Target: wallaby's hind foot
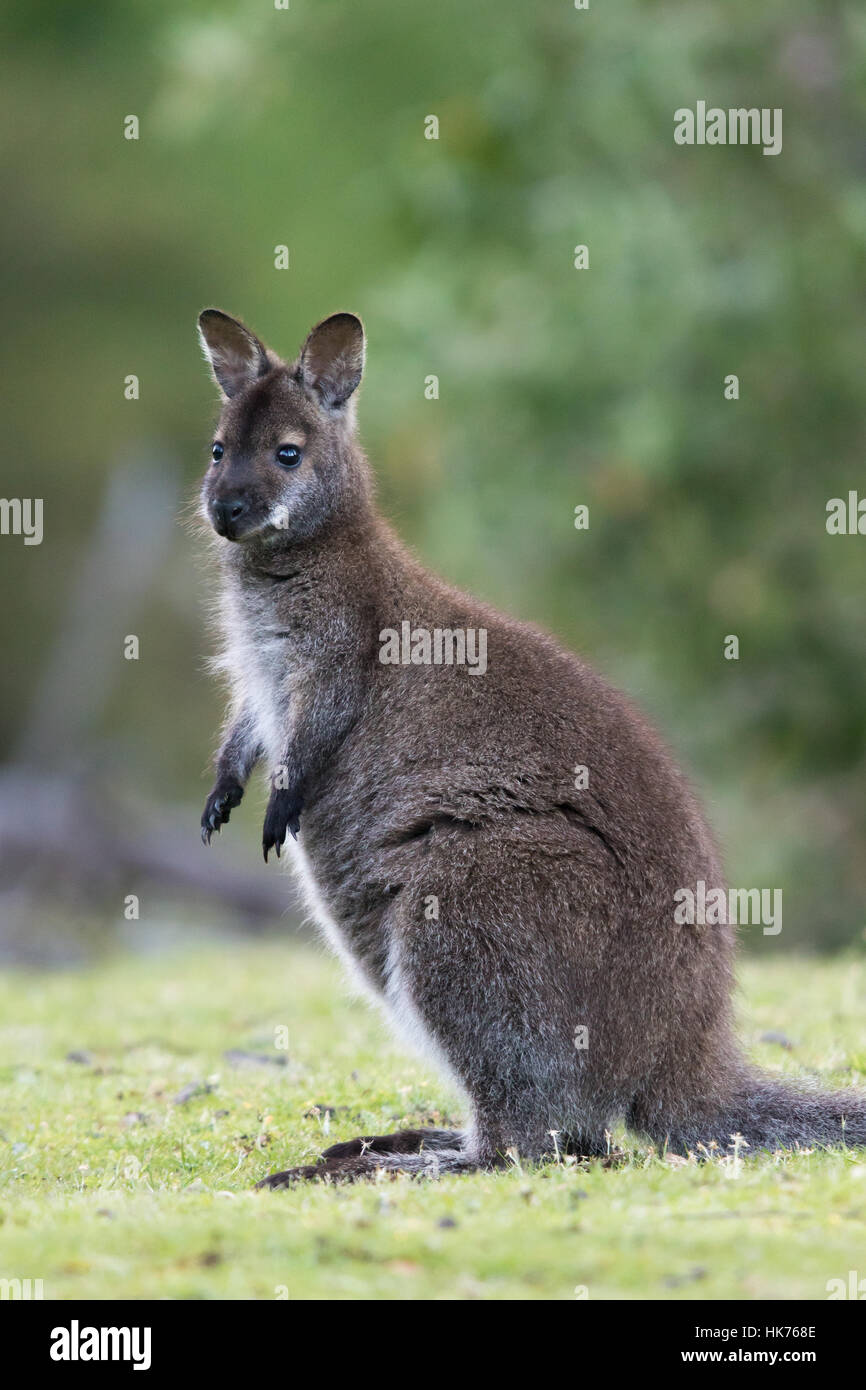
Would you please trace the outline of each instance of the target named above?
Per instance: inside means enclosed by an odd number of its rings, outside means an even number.
[[[361,1137],[336,1144],[324,1151],[318,1163],[301,1166],[270,1175],[256,1184],[256,1188],[284,1189],[306,1181],[348,1182],[376,1177],[381,1172],[397,1173],[405,1172],[417,1177],[434,1178],[450,1173],[465,1173],[506,1167],[509,1155],[500,1153],[486,1161],[472,1155],[464,1145],[466,1137],[460,1130],[401,1130],[391,1135]],[[626,1157],[620,1150],[609,1150],[606,1140],[576,1139],[564,1134],[559,1141],[559,1152],[571,1154],[584,1159],[601,1159],[605,1166],[612,1166]],[[542,1158],[553,1158],[556,1151],[554,1144]]]
[[[463,1136],[459,1130],[427,1129],[407,1129],[384,1135],[357,1138],[337,1143],[322,1152],[323,1160],[357,1157],[365,1153],[413,1154],[428,1150],[458,1149],[462,1146]]]
[[[416,1177],[435,1178],[445,1174],[473,1172],[484,1166],[463,1149],[457,1147],[445,1149],[426,1148],[418,1152],[353,1152],[342,1156],[325,1158],[317,1164],[301,1166],[270,1175],[256,1184],[256,1188],[283,1189],[305,1181],[349,1182],[378,1176],[382,1171],[394,1174],[402,1172]]]

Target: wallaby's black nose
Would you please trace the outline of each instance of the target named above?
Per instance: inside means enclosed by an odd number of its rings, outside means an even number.
[[[236,530],[238,522],[242,519],[247,510],[247,504],[245,500],[236,497],[218,501],[214,501],[212,505],[212,512],[214,527],[221,536],[232,538]]]

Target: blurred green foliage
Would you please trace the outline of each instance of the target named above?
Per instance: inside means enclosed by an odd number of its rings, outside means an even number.
[[[0,232],[6,496],[44,496],[46,536],[40,548],[6,537],[0,546],[3,727],[10,750],[64,614],[64,597],[89,541],[109,474],[131,456],[176,460],[190,498],[205,460],[215,402],[193,337],[196,312],[211,303],[243,316],[275,348],[291,356],[311,323],[336,308],[360,312],[369,330],[369,365],[359,417],[387,510],[424,557],[450,579],[552,629],[633,694],[664,731],[703,789],[735,884],[783,887],[786,942],[830,946],[862,937],[866,867],[864,538],[827,536],[824,505],[864,481],[866,15],[855,4],[686,0],[573,7],[569,0],[406,3],[294,0],[285,12],[262,0],[138,0],[33,6],[14,0],[3,15],[2,154],[8,211]],[[179,520],[170,559],[121,632],[104,633],[122,668],[100,728],[142,795],[198,802],[220,709],[204,667],[209,580],[198,547]],[[673,144],[673,110],[696,103],[783,108],[784,151],[774,159],[757,147],[685,148]],[[141,635],[141,661],[122,662],[123,633]],[[740,636],[740,661],[722,659],[727,633]],[[141,400],[123,400],[126,374],[140,376]],[[574,530],[573,508],[590,505],[590,530]],[[573,269],[575,244],[589,245],[590,269]],[[274,269],[274,246],[290,246],[290,270]],[[739,375],[740,400],[723,399],[726,374]],[[122,138],[126,115],[139,115],[140,140]],[[424,399],[427,375],[439,375],[440,400]],[[423,138],[428,114],[440,118],[439,141]]]

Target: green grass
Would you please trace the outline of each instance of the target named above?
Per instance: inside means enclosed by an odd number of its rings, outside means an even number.
[[[826,1298],[826,1280],[866,1269],[866,1153],[817,1151],[708,1163],[675,1163],[630,1141],[621,1167],[560,1165],[415,1183],[404,1177],[348,1187],[253,1193],[250,1185],[270,1170],[311,1159],[326,1143],[364,1131],[459,1120],[459,1101],[424,1064],[393,1046],[376,1014],[346,995],[337,965],[313,948],[294,944],[210,946],[158,959],[122,958],[79,973],[8,972],[0,984],[0,1278],[42,1278],[45,1298],[303,1298],[573,1299],[582,1285],[591,1299]],[[866,962],[751,962],[743,969],[743,1033],[760,1062],[791,1073],[818,1070],[828,1081],[865,1083],[864,1015]],[[273,1060],[234,1067],[223,1055],[234,1048]],[[771,1029],[787,1034],[793,1049],[758,1041]],[[191,1082],[210,1086],[181,1105],[173,1100]],[[280,1027],[288,1029],[288,1050],[275,1046]]]

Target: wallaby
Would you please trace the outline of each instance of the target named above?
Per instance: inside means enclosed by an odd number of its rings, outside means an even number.
[[[201,825],[205,842],[228,820],[256,763],[263,759],[272,782],[263,835],[264,856],[289,844],[312,911],[328,940],[401,1030],[428,1052],[467,1096],[466,1130],[414,1130],[334,1144],[317,1163],[272,1175],[259,1184],[280,1188],[302,1178],[353,1178],[385,1169],[421,1174],[468,1171],[564,1151],[591,1156],[605,1152],[605,1132],[620,1118],[659,1145],[682,1151],[715,1144],[723,1152],[736,1132],[753,1148],[866,1141],[866,1096],[800,1090],[751,1069],[733,1038],[731,1012],[733,929],[676,924],[673,895],[689,885],[723,883],[715,847],[694,796],[655,734],[621,695],[544,633],[497,613],[428,573],[376,512],[371,471],[356,438],[355,398],[364,366],[365,331],[355,315],[338,313],[312,329],[295,363],[284,363],[239,321],[211,308],[199,318],[202,344],[223,400],[203,490],[203,510],[218,538],[224,658],[234,700]]]

